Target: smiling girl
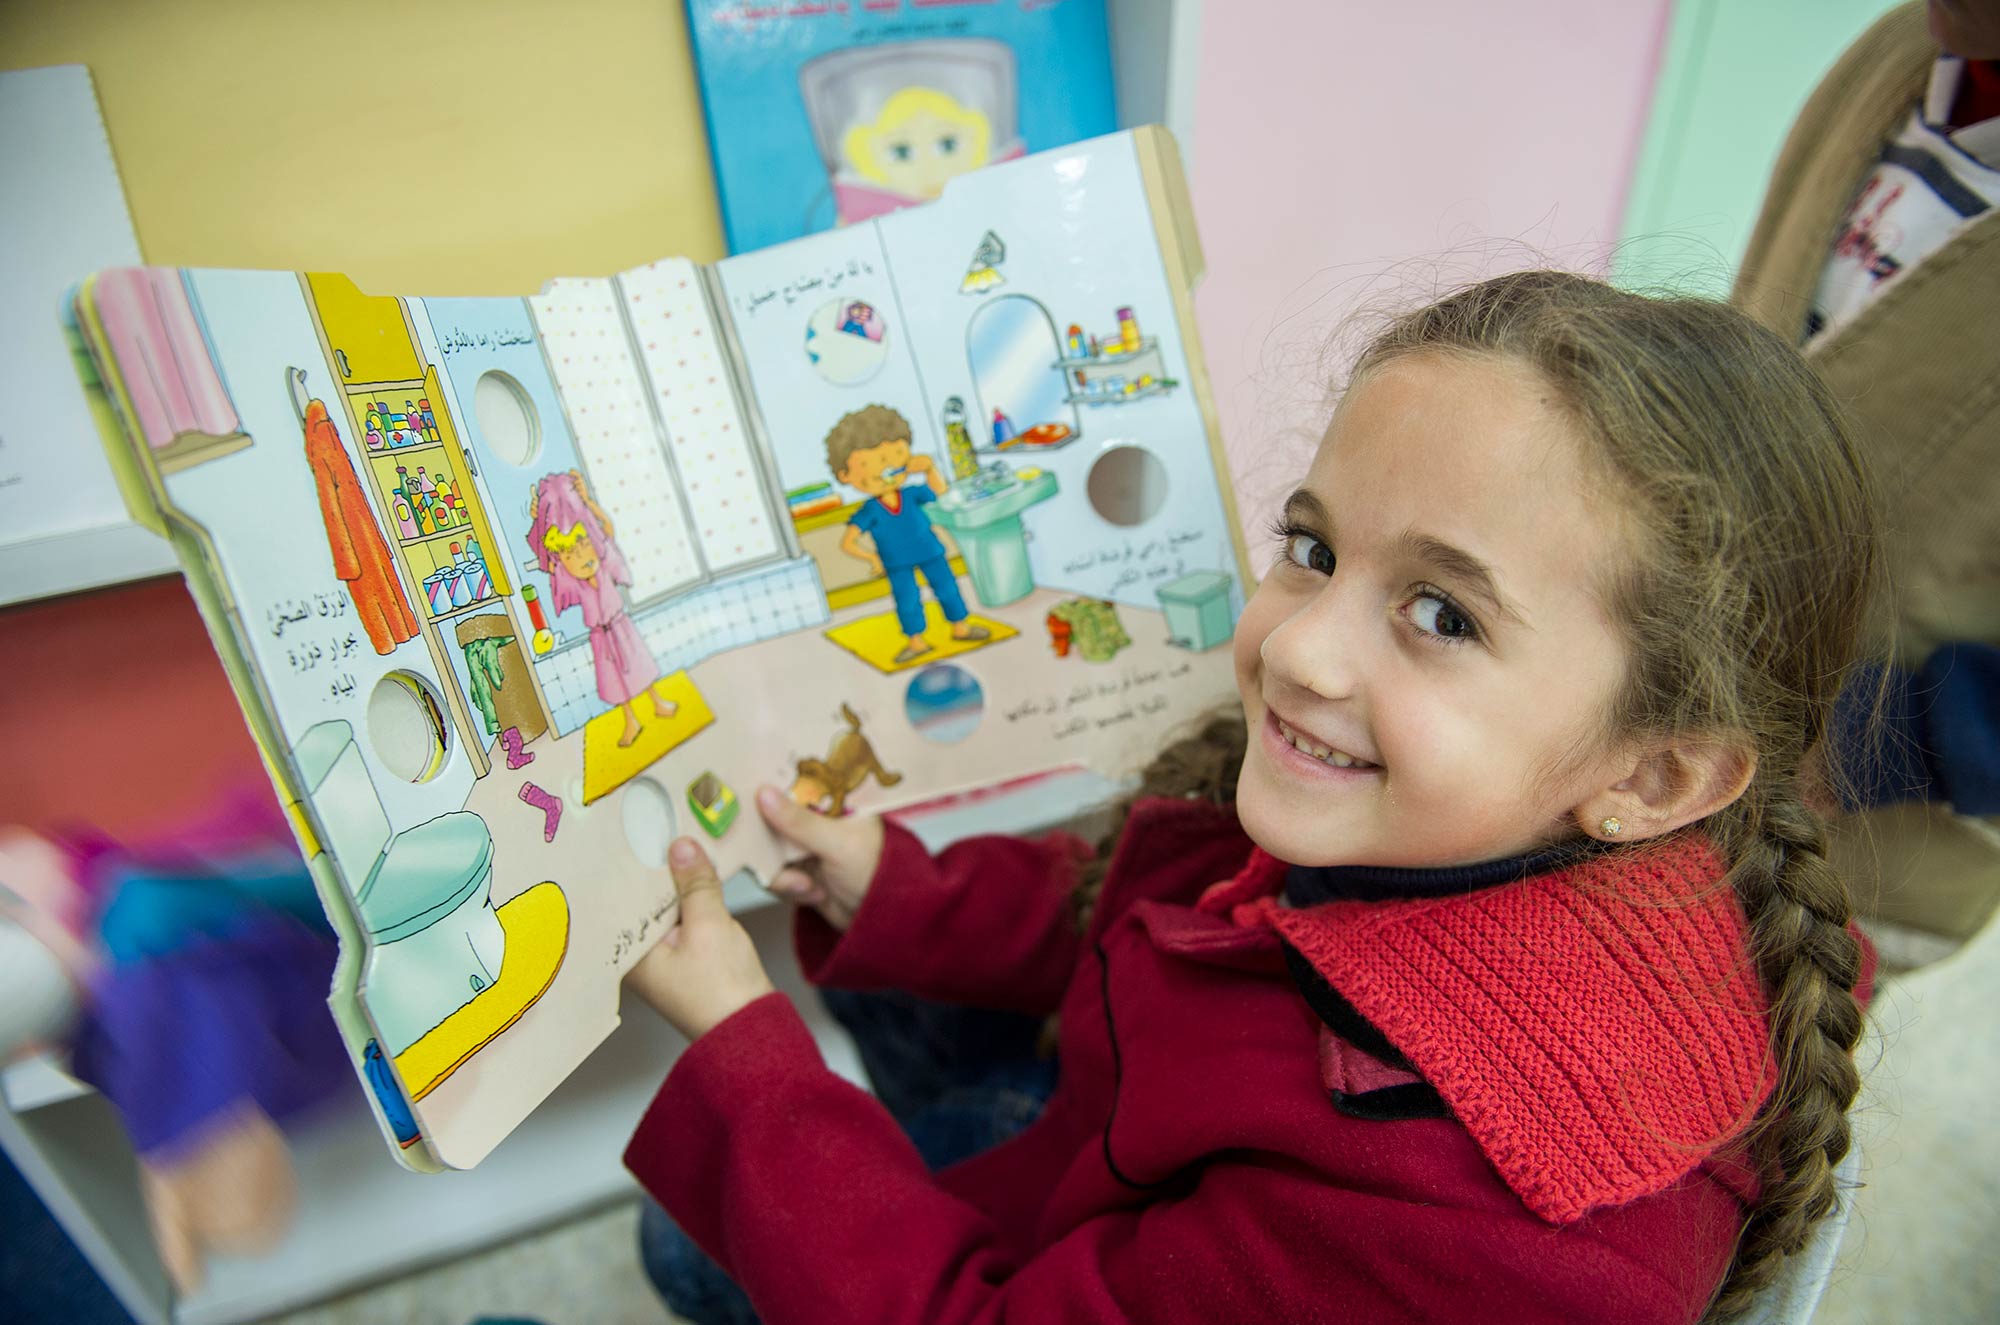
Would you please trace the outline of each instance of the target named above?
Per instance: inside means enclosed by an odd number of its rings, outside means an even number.
[[[798,903],[798,955],[815,982],[1060,1017],[1059,1082],[1036,1123],[1004,1145],[933,1175],[881,1105],[827,1072],[795,1010],[772,987],[692,841],[675,844],[681,922],[629,977],[634,989],[692,1039],[627,1150],[628,1164],[684,1231],[749,1292],[699,1320],[929,1324],[981,1321],[1685,1321],[1740,1312],[1834,1204],[1868,963],[1803,790],[1877,575],[1870,488],[1836,404],[1792,349],[1722,305],[1643,299],[1576,276],[1531,271],[1484,282],[1397,321],[1366,350],[1274,537],[1276,557],[1236,628],[1241,710],[1162,754],[1106,852],[1091,860],[1074,840],[973,839],[931,859],[906,831],[868,818],[824,821],[770,793],[758,801],[775,828],[812,855],[770,885]]]

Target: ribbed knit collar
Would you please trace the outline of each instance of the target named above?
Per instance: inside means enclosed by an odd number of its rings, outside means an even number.
[[[1449,896],[1473,892],[1576,864],[1610,846],[1592,839],[1582,838],[1554,844],[1525,854],[1463,866],[1428,868],[1414,868],[1367,865],[1287,866],[1283,894],[1286,905],[1297,908],[1344,900],[1370,901]]]
[[[1208,889],[1197,906],[1240,925],[1270,927],[1397,1049],[1438,1093],[1505,1182],[1539,1218],[1558,1223],[1665,1189],[1741,1134],[1776,1083],[1763,995],[1750,954],[1748,927],[1717,852],[1699,835],[1588,852],[1565,865],[1523,872],[1517,860],[1474,868],[1481,879],[1504,863],[1514,879],[1445,895],[1285,906],[1279,895],[1293,887],[1291,868],[1257,849],[1238,876]]]

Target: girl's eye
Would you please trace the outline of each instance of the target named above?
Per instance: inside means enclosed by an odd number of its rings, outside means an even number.
[[[1417,629],[1427,637],[1438,642],[1453,644],[1475,641],[1481,637],[1477,624],[1448,597],[1435,590],[1422,590],[1412,599],[1407,609],[1407,617]]]
[[[941,153],[948,155],[955,152],[957,144],[956,137],[947,135],[938,139],[938,147]]]
[[[1329,575],[1334,571],[1336,562],[1331,548],[1309,534],[1289,533],[1284,544],[1284,555],[1296,565],[1323,575]]]
[[[906,162],[912,159],[913,149],[909,143],[895,143],[890,146],[891,155],[899,162]]]

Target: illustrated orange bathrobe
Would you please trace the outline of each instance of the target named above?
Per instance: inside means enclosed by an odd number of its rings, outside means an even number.
[[[315,479],[336,576],[346,583],[361,623],[378,655],[385,655],[417,634],[417,622],[398,581],[385,541],[369,507],[354,468],[324,403],[316,398],[309,402],[304,418],[305,451]]]

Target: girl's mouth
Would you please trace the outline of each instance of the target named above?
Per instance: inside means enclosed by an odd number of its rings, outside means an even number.
[[[1380,771],[1380,766],[1339,750],[1329,747],[1294,729],[1267,710],[1264,732],[1267,745],[1280,762],[1309,774],[1323,776],[1329,773],[1368,774]]]

